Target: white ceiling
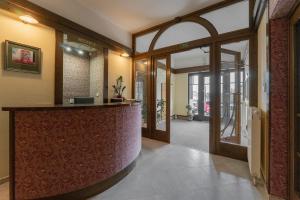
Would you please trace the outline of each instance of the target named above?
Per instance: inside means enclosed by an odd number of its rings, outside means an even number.
[[[187,51],[182,52],[173,54],[171,56],[171,68],[176,69],[192,67],[200,66],[209,65],[209,52],[209,48],[207,47],[201,48],[203,49],[198,48]],[[207,52],[208,52],[208,53],[204,53]]]
[[[104,35],[125,45],[131,46],[131,33],[133,33],[170,20],[176,17],[181,16],[225,0],[140,0],[57,0],[28,0],[34,3],[49,10],[86,27],[94,31]],[[212,22],[216,27],[219,32],[225,32],[246,27],[248,26],[248,0],[236,4],[201,16]]]
[[[224,0],[156,0],[92,0],[76,0],[84,4],[88,8],[92,10],[99,15],[104,16],[111,21],[111,22],[132,33],[139,31],[158,24],[175,18],[175,17],[184,15],[208,6],[220,2]]]
[[[128,46],[131,46],[131,39],[130,34],[172,19],[178,16],[184,15],[216,3],[223,1],[224,0],[145,0],[66,0],[29,0],[29,1],[60,15],[84,26]]]

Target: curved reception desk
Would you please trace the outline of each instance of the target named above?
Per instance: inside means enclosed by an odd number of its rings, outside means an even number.
[[[58,200],[69,199],[84,199],[99,193],[110,187],[127,175],[134,166],[141,149],[141,109],[139,104],[135,103],[120,103],[116,104],[92,105],[45,106],[35,107],[5,107],[2,111],[10,111],[10,198],[18,200],[29,199],[54,199]]]

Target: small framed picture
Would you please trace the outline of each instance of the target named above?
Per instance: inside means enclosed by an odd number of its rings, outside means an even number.
[[[39,74],[41,73],[41,49],[39,48],[10,41],[6,40],[5,43],[5,63],[4,70],[21,72]]]

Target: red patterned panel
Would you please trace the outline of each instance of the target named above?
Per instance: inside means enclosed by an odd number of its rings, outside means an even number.
[[[270,89],[270,107],[270,125],[271,129],[270,144],[270,194],[283,198],[287,198],[288,184],[288,48],[289,50],[288,41],[288,34],[289,23],[288,19],[282,18],[283,19],[271,20],[270,23],[270,37],[271,43],[270,54],[271,52],[270,61],[271,82]]]
[[[82,189],[104,180],[112,176],[126,167],[137,157],[141,147],[141,114],[139,106],[127,106],[125,107],[101,108],[71,109],[47,111],[28,111],[16,112],[16,152],[15,183],[16,199],[32,199],[58,195]]]

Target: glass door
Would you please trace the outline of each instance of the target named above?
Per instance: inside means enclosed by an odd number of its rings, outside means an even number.
[[[191,105],[193,110],[194,116],[194,120],[201,121],[208,121],[210,116],[210,78],[208,72],[200,72],[202,73],[197,73],[189,74],[189,105]]]
[[[220,79],[219,86],[220,90],[219,91],[220,98],[219,107],[219,128],[220,126],[218,144],[219,154],[242,160],[247,160],[247,145],[248,143],[247,130],[249,103],[249,91],[247,82],[249,77],[249,40],[221,45]]]
[[[149,77],[150,71],[149,73],[150,64],[149,59],[145,58],[146,59],[140,59],[135,61],[134,64],[134,84],[133,88],[134,92],[134,98],[141,103],[142,113],[142,125],[141,123],[142,128],[142,132],[144,137],[150,137],[149,132],[149,125],[148,127],[149,121],[149,114],[148,110],[150,110],[149,105],[149,94],[150,92],[148,88],[149,82]]]
[[[152,98],[153,102],[152,103],[152,119],[154,119],[152,122],[152,138],[155,139],[166,142],[170,143],[170,55],[165,56],[153,57],[153,74],[152,81],[153,85]]]

